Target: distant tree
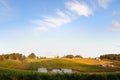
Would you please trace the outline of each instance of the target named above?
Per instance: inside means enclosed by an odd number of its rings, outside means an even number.
[[[37,56],[33,53],[32,53],[28,55],[28,58],[33,59],[37,58],[35,57]]]
[[[3,59],[8,60],[8,59],[11,60],[21,60],[23,57],[23,55],[19,53],[12,53],[10,54],[5,54],[1,55]]]
[[[58,56],[56,56],[56,58],[61,58]]]
[[[4,59],[4,58],[1,54],[0,56],[0,61],[3,61]]]
[[[39,59],[38,55],[36,58]]]
[[[23,55],[19,53],[13,53],[9,54],[9,59],[16,60],[20,60],[21,59]]]
[[[46,59],[47,57],[40,56],[39,58],[42,59]]]
[[[3,54],[2,57],[3,55],[4,59],[9,59],[9,54]]]
[[[76,55],[75,58],[82,58],[82,56],[80,55]]]
[[[101,54],[100,59],[105,59],[116,60],[120,60],[120,54],[104,54],[106,55],[102,55]]]
[[[65,58],[74,58],[74,56],[70,54],[71,55],[67,55],[63,57]]]
[[[23,57],[19,60],[22,62],[24,62],[26,58],[25,54],[24,56],[21,56]]]

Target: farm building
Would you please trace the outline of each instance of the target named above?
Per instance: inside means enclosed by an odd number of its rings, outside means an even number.
[[[73,69],[62,69],[60,70],[64,73],[73,73],[72,70]]]
[[[50,72],[57,73],[62,73],[62,71],[58,69],[54,69]]]
[[[46,72],[48,72],[46,68],[38,68],[38,72],[48,73]]]
[[[61,68],[63,69],[59,70],[61,69],[53,69],[49,72],[56,73],[73,73],[72,69]],[[48,72],[46,68],[38,68],[38,72],[42,72],[47,73]]]

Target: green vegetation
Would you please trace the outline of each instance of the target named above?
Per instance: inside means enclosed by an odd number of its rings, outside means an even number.
[[[87,58],[83,58],[79,55],[74,56],[72,55],[66,55],[66,57],[64,58],[37,58],[37,56],[33,53],[32,53],[27,57],[18,53],[11,53],[13,54],[9,54],[5,55],[5,54],[0,56],[0,79],[3,80],[120,80],[120,62],[117,60],[108,60],[102,59],[104,60],[99,60],[91,58],[92,59]],[[37,70],[39,68],[43,68],[41,67],[46,68],[50,71],[53,69],[57,69],[66,68],[72,69],[74,73],[72,74],[54,74],[49,72],[47,73],[38,73]],[[115,66],[113,67],[105,67],[99,66],[102,64],[111,64]],[[23,60],[21,60],[22,58]],[[24,56],[24,59],[23,58]]]
[[[27,58],[25,56],[19,53],[13,53],[9,54],[6,54],[0,55],[0,61],[7,60],[18,60],[23,61]]]
[[[37,58],[35,57],[37,56],[33,53],[32,53],[28,55],[28,58],[33,59]]]
[[[58,74],[46,73],[42,73],[27,71],[13,70],[12,70],[0,68],[0,79],[3,80],[119,80],[120,78],[120,73],[115,73],[101,74]]]
[[[104,54],[106,55],[101,55],[100,57],[101,59],[105,59],[116,60],[120,60],[120,54]]]
[[[16,66],[20,64],[21,64],[21,62],[16,60],[3,60],[5,61],[0,61],[0,67],[9,68],[15,68],[15,66]]]
[[[75,56],[71,54],[63,56],[63,58],[81,58],[83,57],[79,55],[75,55]]]
[[[48,69],[49,70],[58,68],[57,69],[65,68],[69,68],[79,72],[102,72],[115,71],[114,67],[113,69],[109,68],[105,68],[95,65],[91,65],[85,64],[75,61],[71,59],[44,59],[46,60],[42,60],[37,62],[38,61],[30,62],[30,63],[27,69],[30,70],[36,70],[41,67],[44,67]],[[118,68],[117,70],[119,70]]]
[[[48,69],[49,70],[55,69],[68,68],[72,69],[77,72],[109,72],[120,71],[120,62],[116,61],[109,61],[116,67],[111,68],[110,66],[110,68],[106,67],[101,67],[100,64],[106,64],[110,62],[108,61],[98,61],[94,59],[83,59],[85,58],[76,59],[60,58],[53,58],[49,59],[27,59],[23,62],[22,62],[18,60],[8,60],[0,61],[0,65],[1,63],[0,67],[14,69],[26,70],[37,71],[37,69],[43,67]]]

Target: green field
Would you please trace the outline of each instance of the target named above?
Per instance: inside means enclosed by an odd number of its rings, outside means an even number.
[[[111,72],[120,71],[120,62],[118,61],[112,61],[114,62],[110,61],[103,60],[99,61],[94,59],[70,59],[62,58],[58,59],[56,58],[52,58],[50,59],[27,59],[26,61],[22,62],[15,60],[8,60],[0,61],[0,67],[12,69],[27,70],[33,71],[37,71],[37,69],[43,67],[48,69],[49,70],[55,69],[68,68],[75,70],[73,71],[82,72]],[[111,68],[107,67],[101,67],[100,64],[105,64],[109,63],[110,62],[116,67]]]
[[[70,74],[60,74],[46,73],[40,73],[32,71],[25,71],[9,69],[0,68],[0,80],[120,80],[120,73],[109,73],[105,74],[107,73],[101,74],[86,74],[88,73],[84,74],[80,74],[76,73]]]
[[[89,59],[76,59],[58,58],[50,58],[48,59],[27,59],[23,62],[16,60],[8,60],[0,61],[0,78],[3,80],[120,80],[120,62],[118,61],[101,60]],[[46,73],[39,73],[38,74],[37,69],[42,67],[47,68],[50,72],[52,69],[56,69],[67,68],[71,69],[76,72],[72,74],[60,74]],[[101,67],[100,64],[108,64],[106,63],[110,63],[114,65],[116,67],[107,68],[109,67]]]

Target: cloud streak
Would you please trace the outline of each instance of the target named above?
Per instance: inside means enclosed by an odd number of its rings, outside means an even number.
[[[91,5],[84,3],[86,2],[81,2],[77,0],[70,0],[64,3],[65,10],[64,11],[57,9],[59,10],[55,11],[55,15],[57,16],[47,16],[42,18],[44,19],[40,19],[32,20],[31,22],[36,25],[36,26],[35,30],[42,31],[48,31],[53,28],[58,28],[73,21],[75,19],[81,16],[87,17],[93,14],[94,12],[93,6],[89,6]],[[113,0],[95,0],[95,1],[93,0],[92,4],[94,4],[94,6],[99,7],[101,7],[105,9],[108,8],[108,7]]]
[[[97,0],[100,7],[101,7],[106,9],[110,4],[113,0]]]
[[[37,25],[36,29],[35,30],[43,31],[47,31],[52,28],[56,28],[61,27],[61,26],[69,23],[75,19],[76,17],[83,16],[87,17],[88,16],[92,14],[92,12],[93,14],[92,9],[90,9],[88,5],[84,3],[79,2],[76,0],[71,0],[73,1],[69,1],[65,3],[65,7],[68,8],[64,11],[60,10],[59,9],[55,12],[57,16],[48,16],[44,17],[41,21],[41,19],[33,20],[32,21],[33,24]]]
[[[46,17],[45,16],[43,20],[37,19],[39,20],[34,20],[31,22],[35,24],[38,25],[36,29],[37,30],[43,31],[47,31],[52,28],[57,28],[61,26],[70,22],[71,22],[72,18],[73,20],[72,16],[69,15],[65,13],[60,10],[59,10],[56,12],[57,16],[58,17],[52,17],[54,16],[50,17],[52,16]]]
[[[112,17],[120,17],[120,12],[118,12],[114,11],[112,15],[114,16]]]
[[[82,2],[81,3],[75,0],[75,1],[66,2],[65,4],[68,9],[72,12],[75,13],[80,16],[88,16],[92,14],[93,12],[91,8],[86,4]]]
[[[10,8],[8,5],[6,0],[0,0],[0,6],[7,9],[11,9]]]

